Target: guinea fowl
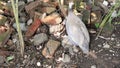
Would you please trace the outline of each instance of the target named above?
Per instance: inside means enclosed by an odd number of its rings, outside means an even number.
[[[68,37],[70,40],[74,45],[78,45],[81,49],[83,52],[83,53],[88,54],[89,52],[89,45],[90,39],[88,31],[85,25],[80,18],[73,13],[72,8],[72,7],[74,3],[73,2],[69,2],[68,15],[66,17],[65,21],[66,29],[68,36]]]

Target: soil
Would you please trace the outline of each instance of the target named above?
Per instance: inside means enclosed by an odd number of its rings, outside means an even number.
[[[81,50],[79,48],[79,52],[78,52],[73,55],[69,54],[69,52],[61,46],[59,47],[55,53],[53,58],[51,59],[46,59],[41,53],[42,49],[38,50],[36,49],[40,47],[39,46],[45,46],[42,44],[38,46],[31,46],[33,45],[28,46],[25,46],[25,51],[24,58],[20,57],[20,55],[21,54],[17,53],[12,54],[15,56],[14,60],[10,61],[11,62],[7,64],[5,63],[1,65],[1,68],[120,68],[120,35],[119,37],[120,33],[120,29],[119,31],[120,26],[119,24],[114,26],[116,27],[115,28],[112,34],[108,37],[106,37],[111,39],[107,39],[99,38],[96,40],[95,39],[96,35],[92,34],[91,37],[90,50],[95,52],[96,56],[97,54],[97,59],[94,58],[90,56],[85,56],[87,55],[83,54]],[[57,59],[62,56],[62,53],[68,54],[71,58],[70,62],[64,63],[65,62],[59,63],[57,63],[56,60]],[[39,62],[41,63],[40,66],[37,66],[38,61]],[[107,48],[103,47],[106,45],[110,46],[108,48],[106,47]]]

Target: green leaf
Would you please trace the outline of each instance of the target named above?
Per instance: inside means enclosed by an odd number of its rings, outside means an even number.
[[[99,28],[100,23],[99,25],[99,23],[95,23],[95,27],[98,28]]]
[[[7,60],[8,62],[14,59],[16,57],[12,56],[8,56],[10,57],[7,57]]]

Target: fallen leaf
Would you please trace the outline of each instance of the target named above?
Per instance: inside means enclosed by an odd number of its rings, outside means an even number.
[[[12,32],[12,28],[8,27],[3,26],[5,27],[1,26],[0,29],[0,46],[1,48],[3,44],[4,45],[7,41],[9,39],[10,35]]]
[[[41,20],[37,18],[36,18],[32,24],[28,29],[25,35],[27,38],[31,37],[35,32],[41,24]]]

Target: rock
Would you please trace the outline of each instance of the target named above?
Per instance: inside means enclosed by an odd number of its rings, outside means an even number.
[[[42,52],[43,56],[46,58],[52,58],[56,50],[60,45],[60,42],[53,40],[49,40],[45,46],[45,47]]]
[[[28,56],[26,55],[24,55],[25,60]]]
[[[39,62],[37,62],[37,66],[41,66],[41,63]]]
[[[64,27],[62,24],[57,24],[59,25],[51,25],[49,26],[50,28],[49,32],[52,33],[60,32]]]
[[[48,38],[46,34],[44,33],[39,33],[41,34],[36,34],[33,39],[34,45],[39,45],[39,44],[43,43],[48,40]]]
[[[108,43],[104,43],[103,46],[103,48],[110,48],[110,45]]]
[[[63,58],[63,62],[70,62],[70,56],[66,54],[64,54]]]
[[[31,25],[33,21],[33,19],[29,19],[27,22],[27,25]]]
[[[25,23],[20,23],[20,27],[22,31],[26,31],[27,29],[25,25]],[[13,25],[13,26],[17,31],[17,26],[15,22]]]
[[[102,47],[102,45],[98,44],[98,47]]]
[[[91,68],[96,68],[96,65],[92,65]]]
[[[105,6],[108,6],[109,3],[107,3],[109,2],[104,0],[103,3]]]

